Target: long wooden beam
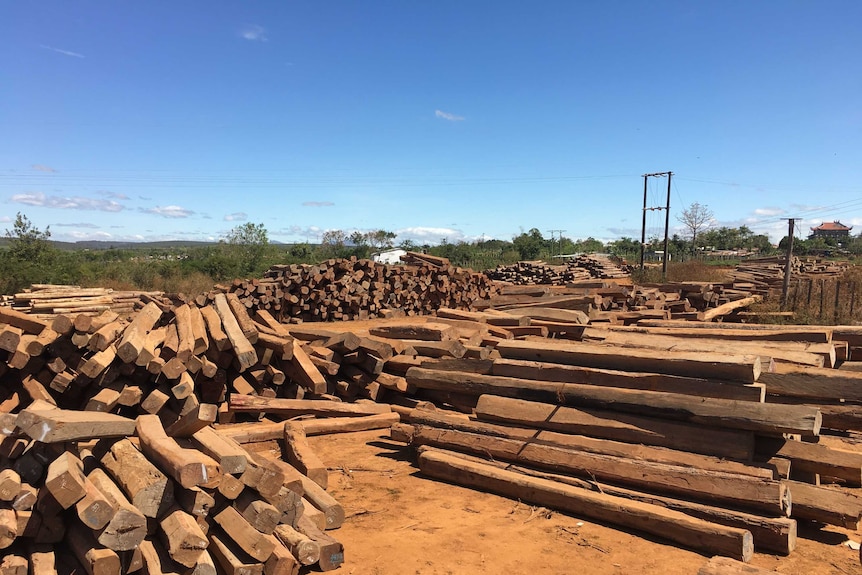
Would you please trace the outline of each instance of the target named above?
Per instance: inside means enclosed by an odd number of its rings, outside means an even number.
[[[451,372],[413,367],[408,370],[406,380],[418,388],[467,393],[477,395],[490,394],[544,402],[603,409],[663,417],[669,419],[719,427],[767,433],[797,433],[812,437],[820,433],[821,417],[818,409],[805,406],[760,403],[688,396],[679,394],[537,381],[458,372]]]
[[[638,349],[627,349],[623,352],[617,348],[581,342],[557,343],[549,341],[534,341],[509,340],[499,342],[496,348],[503,358],[528,360],[627,371],[647,372],[754,383],[761,374],[761,358],[755,355],[717,354],[686,352],[670,352],[658,354],[653,351]]]
[[[657,506],[585,490],[544,479],[532,477],[457,458],[447,454],[433,451],[425,451],[419,455],[419,467],[423,474],[458,484],[490,491],[509,497],[520,499],[652,534],[699,550],[713,552],[748,561],[753,554],[753,541],[750,531],[722,526]]]

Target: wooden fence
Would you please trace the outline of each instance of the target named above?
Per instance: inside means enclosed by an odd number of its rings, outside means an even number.
[[[854,281],[843,280],[832,278],[825,279],[803,278],[794,281],[788,294],[787,309],[793,311],[798,322],[826,324],[853,324],[862,320],[862,285]]]

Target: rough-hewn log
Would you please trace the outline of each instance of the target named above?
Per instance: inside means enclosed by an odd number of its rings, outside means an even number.
[[[145,346],[147,334],[158,322],[162,315],[161,309],[154,303],[150,302],[143,307],[135,316],[131,323],[127,326],[117,347],[117,355],[122,361],[127,363],[135,361],[143,350]]]
[[[749,509],[755,509],[778,515],[788,515],[791,505],[790,492],[781,482],[730,473],[708,472],[698,469],[582,452],[554,446],[445,429],[417,426],[413,434],[411,445],[426,445],[481,455],[489,455],[494,458],[597,479],[613,483],[640,487],[668,494],[679,495],[701,501],[719,502]]]
[[[628,442],[659,446],[744,461],[750,460],[754,453],[754,436],[752,432],[733,430],[665,420],[661,418],[593,409],[568,407],[483,394],[479,399],[475,412],[479,419],[513,424]]]
[[[310,446],[303,426],[299,423],[287,422],[284,426],[284,441],[286,460],[299,471],[316,483],[325,490],[328,484],[328,472],[326,467]]]
[[[129,440],[125,439],[113,443],[101,459],[101,463],[105,470],[110,474],[133,504],[147,517],[156,518],[169,508],[173,502],[173,482],[148,459]]]
[[[68,530],[66,540],[73,553],[89,575],[121,575],[121,564],[118,554],[113,550],[102,547],[97,543],[92,533],[81,525],[72,525]]]
[[[78,411],[54,409],[48,410],[37,410],[25,409],[17,415],[17,425],[22,431],[35,440],[45,443],[56,443],[106,437],[124,437],[135,434],[135,421],[121,416],[107,413]]]
[[[87,477],[111,502],[117,509],[106,526],[96,533],[99,543],[115,551],[128,551],[137,547],[145,538],[147,531],[146,517],[136,507],[131,504],[119,488],[102,469],[97,468],[92,470]]]
[[[291,525],[278,525],[275,530],[275,535],[287,548],[298,561],[303,565],[312,565],[318,562],[320,555],[320,545],[312,539],[296,530]]]
[[[442,452],[428,450],[419,454],[419,467],[423,474],[458,484],[490,491],[509,497],[527,501],[652,534],[695,549],[736,557],[746,561],[752,557],[753,543],[751,533],[746,530],[722,526],[689,516],[683,513],[644,503],[592,492],[541,478],[532,477],[457,458]]]
[[[230,342],[239,365],[239,372],[247,370],[257,362],[258,358],[255,350],[248,338],[243,332],[224,294],[219,293],[214,296],[214,306],[220,318],[225,332]]]
[[[757,381],[761,371],[761,361],[759,356],[717,354],[682,352],[670,352],[659,354],[646,350],[628,349],[623,353],[617,348],[595,344],[576,342],[564,343],[519,341],[501,341],[496,347],[503,358],[529,360],[628,371],[647,372],[751,383]]]
[[[336,569],[344,563],[344,550],[342,544],[327,534],[322,531],[306,517],[302,517],[298,522],[297,527],[303,534],[312,539],[319,545],[320,551],[320,555],[317,565],[320,570],[324,571],[328,571]]]
[[[326,380],[299,344],[294,340],[292,343],[292,356],[289,362],[284,362],[282,366],[286,374],[296,383],[316,394],[324,394],[327,390],[327,384]]]
[[[198,431],[191,436],[193,440],[200,450],[218,462],[222,473],[233,474],[242,474],[247,466],[247,453],[233,440],[209,426]]]
[[[263,575],[264,564],[255,560],[249,561],[245,553],[238,549],[226,534],[222,533],[209,533],[210,544],[209,548],[213,557],[221,569],[221,571],[227,575]]]
[[[301,400],[232,394],[229,399],[229,410],[240,413],[271,413],[289,417],[300,415],[313,415],[321,417],[356,417],[390,412],[391,410],[388,405],[368,403],[345,403],[326,400]]]
[[[177,481],[182,487],[189,488],[195,486],[217,486],[220,473],[218,465],[214,460],[197,450],[181,448],[175,441],[167,436],[157,416],[151,415],[143,415],[138,418],[136,431],[144,454]]]
[[[728,526],[747,530],[751,532],[756,550],[788,555],[796,548],[797,538],[797,523],[795,519],[784,517],[773,518],[654,494],[597,482],[592,479],[588,480],[542,471],[504,462],[495,461],[455,452],[446,452],[450,455],[534,477],[539,477],[605,494],[655,505],[682,512],[693,517]],[[423,448],[419,450],[430,449],[436,448]]]
[[[214,517],[215,521],[236,544],[253,558],[259,561],[267,561],[278,541],[271,535],[267,536],[258,531],[248,523],[244,517],[233,507],[227,507]]]
[[[761,437],[757,439],[756,450],[763,460],[772,457],[779,457],[790,460],[794,471],[802,471],[844,480],[849,487],[862,487],[862,454],[834,449],[824,445],[798,441],[773,438]]]
[[[84,486],[85,490],[85,496],[76,503],[76,512],[82,523],[91,529],[98,530],[104,528],[117,511],[117,507],[114,502],[98,489],[89,479],[85,478]]]
[[[479,421],[465,420],[460,414],[452,414],[441,410],[417,408],[410,412],[409,419],[411,425],[423,425],[445,429],[452,429],[465,432],[550,445],[581,452],[612,456],[641,461],[696,468],[708,472],[732,473],[773,480],[775,473],[770,465],[750,464],[678,450],[581,436],[583,435],[543,430],[530,427],[503,425]]]
[[[566,365],[544,362],[504,359],[496,359],[492,364],[490,375],[567,383],[572,383],[666,392],[717,398],[760,402],[764,400],[765,393],[764,386],[759,383],[745,384],[690,377],[651,373],[633,372]],[[422,364],[422,368],[441,369],[441,367]]]
[[[836,369],[797,366],[786,364],[776,364],[774,372],[762,374],[758,382],[765,383],[767,394],[815,400],[830,400],[862,401],[862,373]]]
[[[193,516],[180,509],[176,509],[164,517],[159,523],[162,539],[171,558],[185,567],[194,567],[207,548],[208,540]]]
[[[610,331],[598,328],[588,328],[583,336],[600,341],[604,344],[627,349],[653,349],[665,352],[721,353],[725,354],[766,356],[782,362],[819,367],[834,367],[836,359],[835,345],[828,343],[741,341],[727,341],[720,339],[690,338],[666,335],[655,335],[647,333]]]
[[[477,395],[490,394],[540,401],[642,414],[718,427],[748,430],[766,433],[797,433],[809,436],[818,435],[822,419],[819,410],[802,406],[771,404],[710,398],[700,398],[687,395],[573,384],[557,383],[418,368],[414,367],[407,371],[407,381],[419,388],[466,393]]]
[[[49,464],[45,481],[45,487],[62,507],[64,509],[68,509],[86,495],[85,480],[82,461],[66,450]]]
[[[707,322],[730,313],[736,310],[747,307],[759,302],[763,299],[762,296],[756,295],[743,298],[725,303],[714,308],[711,308],[705,311],[703,315],[703,321]]]
[[[796,481],[784,481],[789,485],[793,495],[793,505],[791,517],[810,520],[838,526],[850,529],[858,529],[859,523],[862,518],[862,498],[848,491],[822,487]]]

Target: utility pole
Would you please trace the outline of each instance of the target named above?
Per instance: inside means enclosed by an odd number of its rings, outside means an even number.
[[[667,269],[669,240],[668,240],[671,187],[671,183],[672,171],[655,173],[644,174],[644,194],[642,224],[641,250],[640,265],[641,269],[644,269],[644,260],[646,233],[646,212],[656,210],[666,210],[664,237],[664,249],[662,269],[662,281],[666,280]],[[667,176],[668,180],[666,205],[662,207],[647,207],[647,200],[648,178],[653,177],[663,177]]]
[[[669,255],[669,250],[668,252],[669,244],[668,236],[669,230],[669,217],[671,193],[671,184],[672,172],[668,171],[667,174],[668,179],[667,192],[667,199],[665,209],[666,216],[665,221],[664,248],[664,254],[662,270],[662,282],[665,282],[667,277],[667,271]]]
[[[793,251],[794,231],[795,222],[800,218],[786,218],[788,221],[788,241],[782,291],[781,302],[782,309],[785,309],[787,304],[789,290]]]
[[[560,236],[559,241],[559,251],[558,253],[561,257],[562,253],[562,233],[566,231],[562,229],[552,229],[548,232],[552,234],[552,241],[551,250],[553,253],[553,248],[554,232],[559,233]]]

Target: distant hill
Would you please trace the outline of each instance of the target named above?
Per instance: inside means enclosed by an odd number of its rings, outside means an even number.
[[[184,241],[179,240],[169,241],[147,242],[107,241],[97,241],[97,240],[73,242],[63,242],[50,240],[50,243],[58,249],[68,251],[86,250],[97,251],[113,249],[125,249],[129,250],[144,249],[165,249],[190,248],[198,248],[218,245],[218,242]],[[4,249],[9,243],[8,238],[0,237],[0,249]],[[274,245],[291,245],[275,241],[269,242]]]

